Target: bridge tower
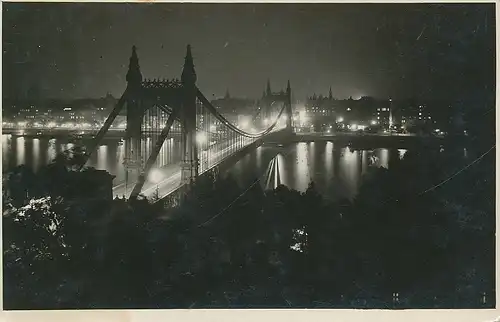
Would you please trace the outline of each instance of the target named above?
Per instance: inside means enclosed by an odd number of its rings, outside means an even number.
[[[197,149],[196,130],[197,116],[196,99],[197,95],[196,82],[197,78],[194,66],[190,45],[188,45],[183,69],[181,77],[182,87],[182,104],[180,112],[181,134],[181,151],[182,155],[181,168],[181,184],[188,184],[195,180],[199,173],[199,164]]]
[[[127,86],[125,93],[126,105],[127,112],[126,113],[127,125],[125,137],[125,158],[124,163],[126,171],[126,180],[128,181],[129,175],[131,174],[137,179],[142,168],[141,155],[141,130],[143,115],[141,100],[141,89],[142,75],[140,69],[136,48],[137,47],[133,46],[129,64],[129,68],[126,76]]]
[[[263,93],[262,102],[261,100],[262,109],[261,113],[262,117],[270,119],[274,115],[271,115],[272,105],[276,102],[282,102],[286,105],[282,115],[286,117],[286,129],[289,131],[293,131],[293,118],[291,100],[291,90],[290,81],[287,82],[287,86],[286,91],[281,90],[280,92],[273,93],[271,89],[270,81],[268,78],[266,88]]]

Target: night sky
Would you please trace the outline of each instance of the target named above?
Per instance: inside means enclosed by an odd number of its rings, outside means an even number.
[[[403,4],[130,4],[79,3],[39,4],[3,3],[3,97],[100,97],[108,93],[119,96],[126,87],[125,77],[132,44],[137,46],[143,76],[149,78],[180,78],[186,44],[191,43],[200,88],[207,97],[222,96],[228,88],[233,96],[257,98],[262,94],[268,76],[274,89],[285,87],[289,78],[296,100],[314,92],[327,94],[330,85],[335,97],[342,98],[369,95],[382,98],[445,98],[468,97],[494,93],[495,59],[495,27],[494,4],[457,5]]]

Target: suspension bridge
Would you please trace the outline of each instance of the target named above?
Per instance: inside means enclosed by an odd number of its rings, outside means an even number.
[[[124,182],[114,182],[113,195],[133,200],[140,195],[147,197],[154,195],[163,198],[182,188],[186,188],[201,175],[240,153],[245,149],[251,148],[264,139],[276,133],[293,133],[290,81],[285,89],[278,92],[271,92],[269,80],[261,105],[247,126],[237,125],[230,121],[213,106],[196,84],[197,77],[190,46],[188,44],[181,79],[144,79],[141,72],[136,47],[133,46],[126,77],[127,87],[91,144],[86,150],[84,163],[80,166],[81,170],[110,129],[117,116],[126,111],[125,147],[124,163],[126,172]],[[180,144],[171,144],[175,139]]]

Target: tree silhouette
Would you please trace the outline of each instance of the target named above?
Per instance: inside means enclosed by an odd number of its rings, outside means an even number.
[[[366,174],[355,200],[325,200],[313,183],[302,193],[283,186],[264,192],[259,183],[243,188],[230,176],[212,173],[199,178],[187,193],[182,204],[169,203],[169,207],[143,199],[132,202],[121,200],[92,202],[75,185],[75,173],[62,157],[36,175],[22,167],[4,184],[21,183],[13,189],[19,203],[4,214],[4,247],[5,303],[8,308],[114,308],[291,307],[368,307],[375,308],[486,307],[494,305],[495,238],[493,157],[486,159],[482,166],[472,167],[449,184],[421,194],[465,165],[451,150],[437,154],[422,146],[408,151],[401,160],[396,152],[391,152],[390,168],[373,168]],[[43,190],[29,184],[33,174]]]

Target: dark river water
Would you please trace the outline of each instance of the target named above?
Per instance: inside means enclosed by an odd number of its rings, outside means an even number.
[[[261,146],[244,157],[229,170],[242,186],[248,186],[257,178],[261,179],[262,185],[266,182],[269,175],[268,168],[272,165],[279,170],[281,184],[300,191],[305,191],[312,180],[325,197],[334,199],[346,197],[351,198],[355,195],[362,181],[362,177],[370,167],[388,167],[390,156],[397,157],[402,157],[407,150],[400,149],[392,153],[387,149],[380,148],[369,150],[352,150],[348,147],[338,145],[333,142],[313,142],[309,143],[297,143],[282,147],[272,146]],[[57,153],[71,147],[73,143],[58,139],[44,139],[15,137],[8,135],[2,135],[2,168],[4,172],[21,164],[26,164],[35,170],[51,161]],[[109,141],[101,145],[93,155],[87,165],[106,170],[116,176],[115,182],[122,181],[125,176],[125,171],[122,164],[124,155],[124,146],[118,141]],[[169,147],[173,152],[177,149],[173,146]],[[173,141],[171,145],[177,144]]]

